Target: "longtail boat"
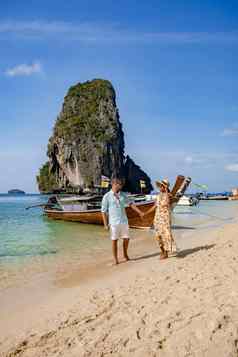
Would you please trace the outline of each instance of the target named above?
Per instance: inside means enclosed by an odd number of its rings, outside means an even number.
[[[101,204],[102,196],[90,196],[68,197],[61,197],[55,195],[49,198],[48,202],[44,206],[44,212],[47,217],[51,219],[69,221],[91,224],[103,225],[103,221],[101,211]],[[129,206],[126,208],[126,212],[130,228],[139,228],[143,229],[152,227],[155,211],[152,212],[141,219],[137,213]],[[184,193],[192,179],[179,175],[171,192],[172,196],[171,200],[172,208],[176,205],[180,198]],[[154,204],[156,195],[153,196],[149,195],[131,195],[136,206],[145,214]]]
[[[76,206],[80,206],[75,204],[69,207],[66,207],[71,205],[66,205],[56,197],[55,197],[61,207],[61,209],[57,207],[57,204],[52,206],[50,202],[50,207],[46,205],[44,209],[44,212],[47,216],[49,218],[58,220],[71,221],[90,224],[95,224],[102,225],[103,223],[102,216],[100,208],[93,208],[93,205],[87,205],[91,200],[87,198],[80,201],[88,208],[81,210]],[[129,226],[132,228],[147,228],[151,226],[154,218],[154,213],[147,215],[142,220],[134,210],[130,206],[126,208],[126,213],[128,217]],[[145,213],[148,209],[154,205],[154,200],[150,201],[140,202],[135,202],[135,204],[141,211]]]

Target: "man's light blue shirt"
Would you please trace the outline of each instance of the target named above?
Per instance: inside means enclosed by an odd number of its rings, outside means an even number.
[[[118,193],[119,197],[119,201],[116,197],[113,191],[111,189],[110,191],[106,193],[103,197],[101,209],[101,212],[106,213],[108,213],[109,217],[109,224],[111,225],[124,224],[128,224],[128,221],[125,209],[128,206],[132,203],[124,192],[120,192]]]

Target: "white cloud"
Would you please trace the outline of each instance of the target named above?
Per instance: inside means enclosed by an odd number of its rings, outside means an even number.
[[[223,130],[222,135],[223,136],[237,136],[238,134],[238,128],[234,128],[236,127],[232,128],[227,128]]]
[[[42,71],[42,67],[40,63],[38,62],[36,62],[30,65],[26,64],[21,64],[16,66],[12,68],[7,69],[5,72],[6,75],[11,77],[18,76],[29,76],[36,73],[41,73]]]
[[[0,22],[0,34],[9,35],[21,36],[25,38],[37,38],[54,37],[60,35],[61,39],[91,42],[128,43],[132,42],[143,43],[186,44],[215,43],[238,44],[238,37],[236,31],[232,32],[166,32],[156,31],[152,32],[144,30],[122,28],[117,25],[108,23],[76,23],[52,21],[46,21],[38,20],[36,21],[4,21]]]
[[[194,160],[191,156],[186,156],[188,157],[185,157],[184,161],[189,164],[191,164],[195,161]]]
[[[238,172],[238,163],[236,164],[230,164],[225,166],[225,168],[227,171]]]
[[[209,157],[199,154],[195,154],[197,153],[193,154],[193,156],[189,155],[190,156],[185,156],[184,160],[185,162],[186,163],[190,165],[194,165],[207,164],[210,159]]]

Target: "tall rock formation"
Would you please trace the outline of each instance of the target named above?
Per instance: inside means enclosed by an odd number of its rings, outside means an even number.
[[[126,179],[126,189],[130,187],[130,192],[138,192],[138,183],[133,183],[134,179],[144,179],[147,183],[147,192],[152,189],[151,183],[149,177],[137,166],[124,155],[124,136],[119,118],[118,110],[116,104],[116,96],[115,91],[110,82],[106,80],[97,79],[83,83],[80,83],[70,88],[64,100],[63,106],[55,124],[52,137],[49,140],[47,153],[49,160],[40,170],[37,180],[40,192],[66,189],[71,187],[84,188],[90,188],[100,184],[102,175],[109,177],[113,175],[123,175]]]
[[[127,155],[125,160],[124,169],[124,176],[126,180],[125,184],[126,190],[126,191],[136,193],[140,193],[141,191],[140,180],[143,180],[145,184],[146,188],[142,190],[144,191],[143,192],[149,193],[153,188],[151,184],[151,181],[149,177],[139,166],[135,164],[133,160]]]

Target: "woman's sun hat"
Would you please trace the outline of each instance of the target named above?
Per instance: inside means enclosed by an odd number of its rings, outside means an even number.
[[[167,180],[169,179],[164,179],[160,181],[159,180],[155,182],[157,187],[161,188],[159,187],[163,186],[168,188],[170,185],[169,181]]]

